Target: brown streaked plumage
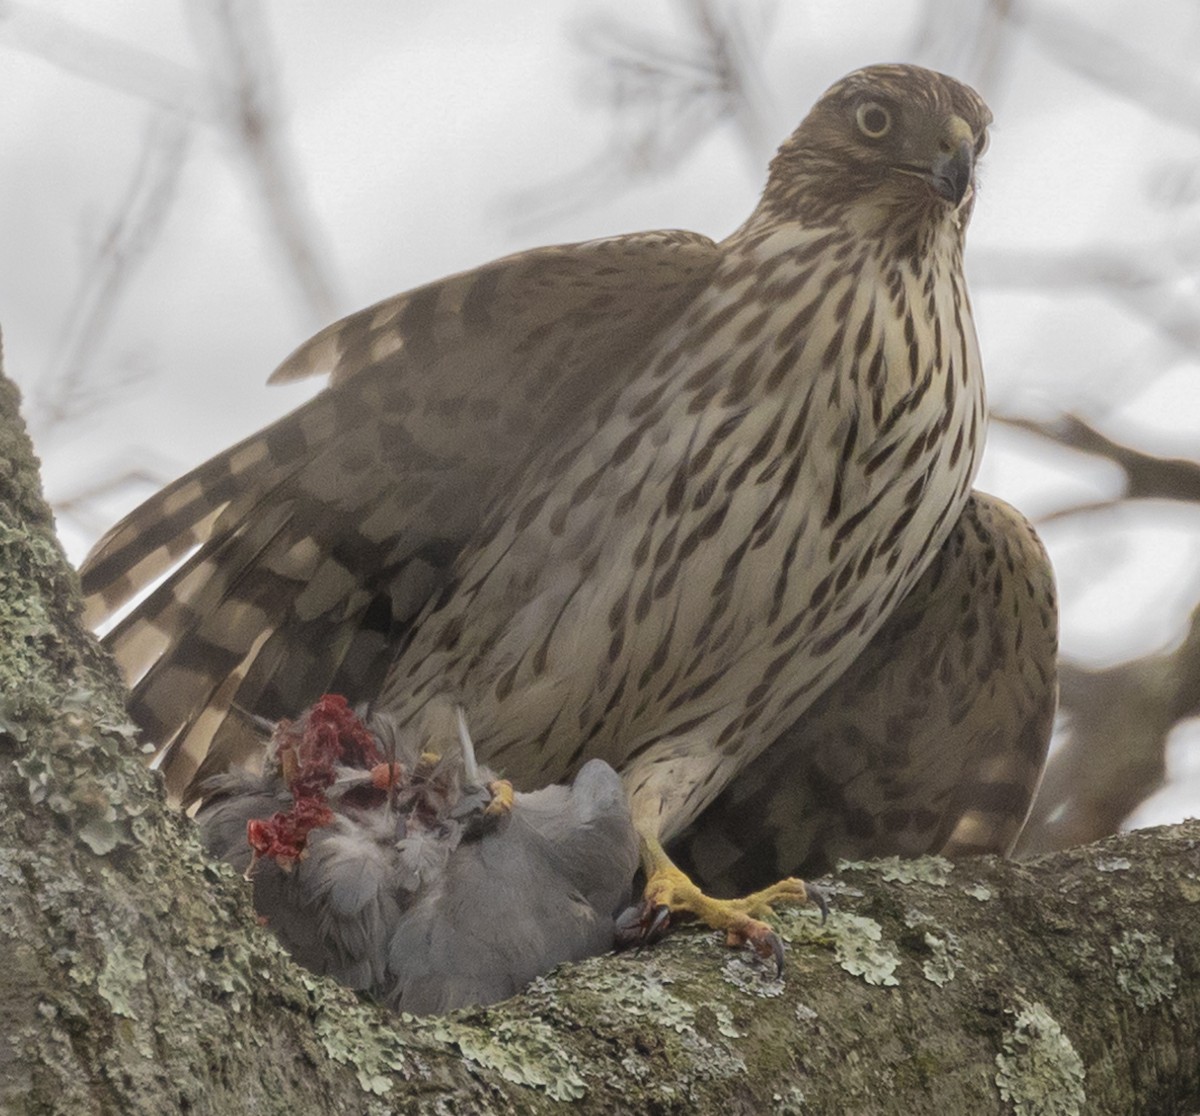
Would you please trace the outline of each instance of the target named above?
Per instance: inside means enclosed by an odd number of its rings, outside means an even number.
[[[827,92],[774,159],[760,206],[721,244],[687,232],[648,233],[521,254],[387,301],[335,324],[294,353],[276,378],[329,371],[332,384],[309,404],[179,481],[115,528],[90,557],[83,579],[95,613],[106,612],[197,548],[107,639],[133,683],[133,713],[161,748],[168,786],[183,795],[196,778],[248,760],[263,746],[251,715],[292,716],[328,689],[370,702],[416,734],[450,702],[465,709],[480,756],[524,789],[562,780],[595,756],[621,770],[651,865],[664,870],[656,842],[676,836],[854,663],[942,546],[966,505],[985,430],[984,385],[960,257],[990,112],[971,89],[917,66],[877,66],[851,74]],[[762,946],[765,928],[705,908],[703,916]]]
[[[892,855],[1007,853],[1015,841],[1038,785],[1055,714],[1057,630],[1054,577],[1044,550],[1028,521],[1003,501],[976,493],[921,579],[850,668],[768,750],[741,773],[671,849],[681,865],[717,894],[735,894],[761,887],[782,875],[822,875],[839,860]]]

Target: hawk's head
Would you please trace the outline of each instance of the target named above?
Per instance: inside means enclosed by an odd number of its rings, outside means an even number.
[[[780,150],[773,162],[765,200],[779,217],[787,213],[820,224],[848,208],[864,203],[868,210],[893,219],[902,214],[936,217],[952,214],[964,224],[973,200],[975,162],[985,149],[991,112],[975,91],[946,75],[912,65],[878,65],[855,71],[830,88]]]

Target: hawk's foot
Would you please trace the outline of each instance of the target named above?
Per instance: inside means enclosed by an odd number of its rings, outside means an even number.
[[[617,943],[619,948],[650,944],[662,937],[675,917],[682,915],[695,917],[709,927],[724,931],[727,945],[734,948],[748,945],[763,959],[774,958],[778,972],[782,973],[784,953],[781,939],[762,918],[771,915],[776,904],[816,903],[825,917],[828,909],[823,893],[795,878],[788,878],[739,899],[716,899],[707,895],[680,869],[672,862],[657,842],[643,838],[643,867],[647,874],[642,903],[624,912],[617,921]]]
[[[514,790],[511,782],[504,779],[499,779],[487,783],[487,789],[491,795],[491,800],[485,808],[484,813],[488,815],[501,817],[506,816],[512,811],[514,802]]]

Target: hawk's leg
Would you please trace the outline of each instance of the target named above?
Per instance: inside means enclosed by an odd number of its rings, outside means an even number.
[[[662,935],[677,915],[692,916],[711,927],[725,932],[727,945],[734,948],[749,945],[762,958],[774,958],[779,973],[783,967],[783,949],[781,939],[763,919],[773,913],[773,906],[780,903],[799,904],[814,901],[826,915],[827,905],[823,894],[796,878],[783,879],[768,887],[738,899],[715,899],[705,894],[667,855],[656,835],[639,832],[642,867],[646,878],[641,906],[630,909],[618,922],[618,945],[624,947],[648,944]]]

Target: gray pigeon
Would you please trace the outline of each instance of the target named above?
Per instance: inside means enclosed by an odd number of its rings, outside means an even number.
[[[197,820],[208,851],[248,874],[256,910],[298,962],[398,1011],[430,1014],[504,999],[559,963],[598,954],[614,946],[614,914],[627,903],[639,851],[624,790],[613,768],[596,759],[583,766],[571,786],[556,785],[523,795],[477,766],[462,714],[457,747],[425,753],[385,720],[360,721],[341,697],[325,696],[297,721],[275,727],[263,774],[226,773],[206,781]]]

